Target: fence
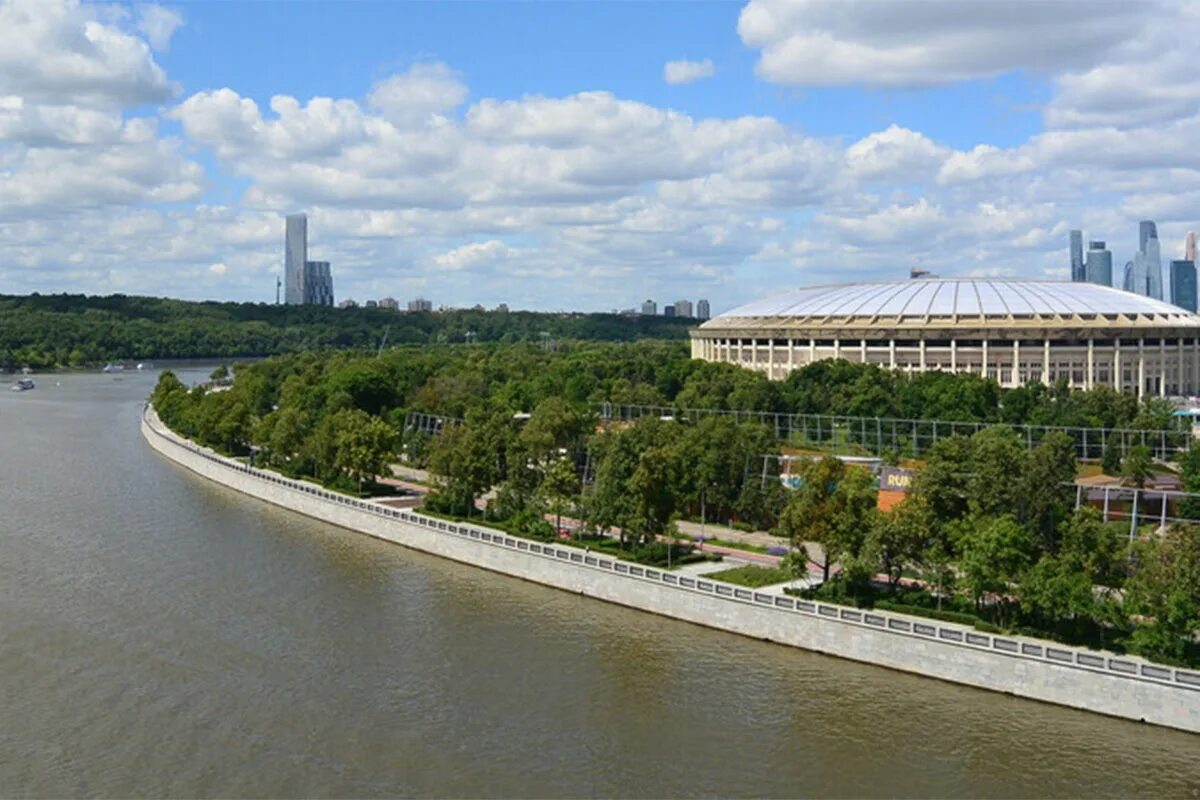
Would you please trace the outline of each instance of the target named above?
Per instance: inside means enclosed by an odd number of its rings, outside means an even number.
[[[800,448],[808,447],[841,455],[860,455],[881,456],[892,453],[915,457],[925,454],[940,440],[957,435],[970,435],[1001,423],[809,414],[788,414],[772,412],[682,408],[666,406],[603,403],[597,406],[601,419],[607,421],[630,421],[649,416],[696,422],[707,416],[726,416],[736,420],[757,422],[773,430],[777,439]],[[1099,461],[1108,447],[1116,447],[1122,459],[1135,444],[1147,446],[1155,457],[1165,461],[1191,448],[1194,437],[1189,423],[1179,422],[1177,428],[1166,430],[1020,425],[1009,425],[1032,450],[1051,432],[1067,433],[1075,445],[1076,457],[1084,461]]]

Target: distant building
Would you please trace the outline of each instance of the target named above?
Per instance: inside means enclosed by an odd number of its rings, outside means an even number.
[[[917,268],[910,268],[910,279],[923,279],[936,277],[933,273],[928,270]]]
[[[1157,235],[1156,223],[1149,220],[1144,220],[1139,223],[1139,249],[1133,261],[1130,291],[1156,299],[1163,299],[1162,270],[1160,245]]]
[[[1083,251],[1083,234],[1081,230],[1070,230],[1069,235],[1070,269],[1071,282],[1082,282],[1087,280],[1086,268]]]
[[[1089,242],[1085,267],[1085,277],[1087,282],[1107,286],[1112,286],[1112,253],[1106,249],[1106,243],[1101,240],[1094,240]]]
[[[1193,231],[1188,231],[1185,241],[1185,252],[1184,259],[1196,263],[1197,238],[1197,234]]]
[[[304,271],[303,294],[303,303],[308,304],[332,307],[334,303],[333,285],[329,261],[306,261]]]
[[[663,311],[663,316],[672,318],[676,316],[676,308],[672,305],[669,304],[664,306]]]
[[[350,298],[346,298],[337,304],[337,307],[342,309],[355,308],[358,306],[357,302]]]
[[[398,310],[399,306],[398,301],[389,296],[380,299],[378,304],[380,308],[391,310]]]
[[[677,300],[674,305],[675,312],[675,316],[685,318],[693,318],[693,313],[691,301],[685,300]]]
[[[1171,301],[1174,305],[1192,312],[1197,312],[1197,273],[1195,261],[1183,259],[1185,260],[1172,260],[1169,266]]]
[[[304,213],[285,216],[285,243],[284,288],[285,304],[304,304],[304,282],[307,259],[307,218]]]
[[[365,308],[377,308],[378,304],[376,300],[370,299],[365,301]]]
[[[711,318],[710,305],[708,299],[700,299],[697,303],[696,314],[696,318],[703,320],[707,320]]]
[[[500,303],[495,310],[501,313],[506,313],[510,310],[506,303]]]
[[[657,312],[657,307],[655,301],[651,299],[646,299],[641,306],[641,314],[645,316],[654,316]]]
[[[409,301],[407,305],[407,310],[410,312],[431,312],[433,307],[432,302],[426,299],[418,297],[418,298]]]

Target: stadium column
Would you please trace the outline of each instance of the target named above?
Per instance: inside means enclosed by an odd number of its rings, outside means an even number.
[[[1112,373],[1112,385],[1118,392],[1123,391],[1123,376],[1121,372],[1121,342],[1120,338],[1115,338],[1113,348]]]
[[[1087,344],[1087,361],[1084,388],[1088,390],[1093,389],[1094,375],[1094,339],[1089,338]]]
[[[867,362],[867,343],[865,339],[860,339],[860,355],[861,363],[866,364]]]
[[[1138,353],[1137,376],[1138,384],[1137,391],[1137,395],[1139,399],[1143,398],[1145,393],[1145,361],[1144,338],[1139,337],[1138,342]]]
[[[816,359],[816,350],[815,339],[810,338],[809,343],[809,364],[815,363]]]
[[[834,352],[833,357],[836,361],[841,358],[841,347],[840,338],[834,338]]]
[[[1158,367],[1159,365],[1158,393],[1160,397],[1165,396],[1166,392],[1167,375],[1166,364],[1165,339],[1160,337],[1159,340],[1159,350]]]
[[[889,340],[889,368],[893,370],[896,368],[896,351],[895,338]]]
[[[787,339],[788,347],[788,369],[789,375],[795,368],[795,340],[791,338]]]
[[[768,378],[773,380],[775,376],[774,344],[775,340],[773,336],[772,338],[768,339],[768,359],[767,374]],[[756,360],[757,358],[757,348],[756,346]]]
[[[981,370],[980,377],[987,380],[988,374],[988,341],[986,338],[981,341]]]
[[[1177,373],[1174,394],[1179,395],[1185,394],[1184,363],[1184,340],[1182,337],[1177,339]]]
[[[922,374],[925,370],[926,362],[926,346],[925,339],[922,337],[919,341],[919,367]]]
[[[1042,380],[1043,384],[1048,386],[1051,384],[1050,375],[1050,340],[1048,339],[1044,339],[1043,357],[1043,371]]]
[[[957,372],[957,338],[951,338],[950,343],[950,357],[951,361],[950,364],[951,372]]]
[[[1019,340],[1013,340],[1013,357],[1012,370],[1010,384],[1011,388],[1016,388],[1020,386],[1020,344]]]

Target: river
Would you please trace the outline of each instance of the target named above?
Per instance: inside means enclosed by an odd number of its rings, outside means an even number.
[[[582,598],[410,551],[304,518],[217,487],[156,456],[138,435],[138,412],[156,377],[152,373],[36,375],[37,390],[0,395],[0,796],[373,796],[424,795],[524,797],[799,796],[1200,797],[1200,737],[999,695],[733,636]]]

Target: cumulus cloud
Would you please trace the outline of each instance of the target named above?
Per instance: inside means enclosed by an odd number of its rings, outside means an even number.
[[[898,3],[886,0],[751,0],[739,15],[738,32],[744,44],[761,51],[756,70],[763,79],[782,84],[808,86],[867,85],[877,87],[920,87],[993,76],[1018,68],[1051,74],[1070,68],[1086,68],[1100,61],[1106,50],[1126,38],[1131,27],[1139,25],[1151,4],[1132,4],[1121,1],[1080,3],[1070,0],[1014,3],[1009,0],[976,0],[967,4],[956,0],[928,0],[918,3]]]
[[[442,114],[455,109],[465,101],[468,95],[468,89],[459,76],[445,64],[439,62],[417,63],[404,73],[388,77],[375,85],[367,97],[370,106],[390,119],[397,120],[420,119],[430,114]]]
[[[670,61],[665,64],[663,70],[663,80],[670,84],[689,84],[699,80],[713,76],[715,72],[715,68],[711,59],[706,58],[700,61],[694,61],[685,59]]]
[[[433,258],[433,262],[439,269],[457,271],[493,264],[510,256],[513,251],[501,241],[493,239],[485,242],[467,244],[456,248],[448,252],[437,255]]]
[[[170,41],[175,32],[183,23],[183,18],[177,11],[158,5],[151,4],[139,8],[137,28],[143,34],[154,50],[162,52],[169,50]]]

